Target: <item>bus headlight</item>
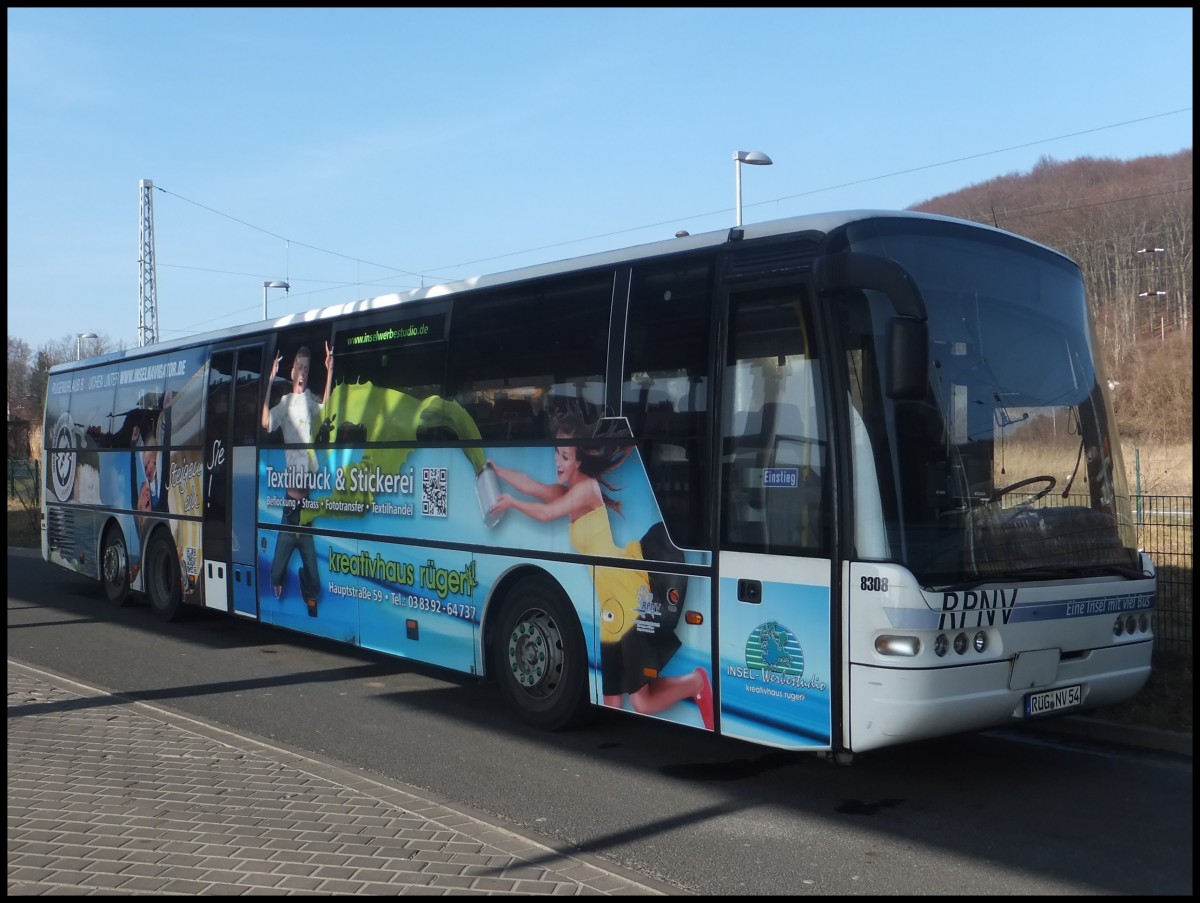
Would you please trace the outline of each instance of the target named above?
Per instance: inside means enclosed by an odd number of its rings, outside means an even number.
[[[1144,632],[1147,632],[1149,629],[1149,616],[1143,613],[1139,618],[1139,629]]]
[[[920,651],[920,641],[917,637],[907,636],[900,636],[882,635],[877,637],[874,644],[877,654],[911,657],[917,656]]]
[[[948,649],[948,641],[945,634],[939,634],[934,641],[934,652],[939,657],[943,657],[946,653]]]
[[[1124,622],[1122,617],[1118,616],[1114,622],[1113,631],[1114,636],[1119,637],[1124,633]]]
[[[968,636],[964,633],[959,633],[954,637],[953,647],[955,652],[960,655],[965,654],[968,646]]]
[[[981,630],[974,635],[973,642],[973,648],[978,653],[983,653],[986,649],[988,644],[986,632]]]

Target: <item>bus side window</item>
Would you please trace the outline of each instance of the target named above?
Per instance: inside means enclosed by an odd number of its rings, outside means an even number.
[[[708,482],[704,477],[708,464],[708,411],[710,331],[712,311],[712,276],[708,259],[636,267],[632,276],[624,354],[625,369],[622,378],[622,415],[626,417],[637,442],[669,536],[680,547],[694,547],[705,544]]]
[[[239,446],[254,444],[261,418],[261,368],[262,348],[239,350],[237,357],[235,396],[235,406],[232,443]]]
[[[608,331],[613,289],[613,274],[606,271],[526,285],[520,288],[471,293],[456,300],[451,322],[447,368],[447,396],[469,412],[484,440],[546,439],[547,425],[544,414],[549,396],[575,391],[582,401],[586,387],[602,386],[607,362]]]

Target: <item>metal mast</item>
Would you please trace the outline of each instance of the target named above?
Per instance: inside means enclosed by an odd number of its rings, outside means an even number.
[[[158,342],[157,303],[155,271],[153,215],[152,193],[153,185],[151,180],[140,180],[139,185],[140,202],[139,308],[138,341],[139,347]]]

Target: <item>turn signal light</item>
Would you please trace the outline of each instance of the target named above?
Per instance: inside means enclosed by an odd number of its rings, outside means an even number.
[[[890,655],[910,657],[914,657],[919,654],[921,646],[919,638],[910,636],[900,636],[882,635],[877,637],[874,644],[876,652],[882,655]]]

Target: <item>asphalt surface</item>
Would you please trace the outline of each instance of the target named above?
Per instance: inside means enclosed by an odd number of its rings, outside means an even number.
[[[684,891],[595,857],[556,849],[534,836],[456,803],[396,782],[385,782],[351,767],[298,752],[10,660],[8,664],[8,895],[214,895],[218,894],[389,895],[687,895]],[[1192,735],[1130,727],[1083,715],[1045,721],[1038,730],[1192,757]]]

